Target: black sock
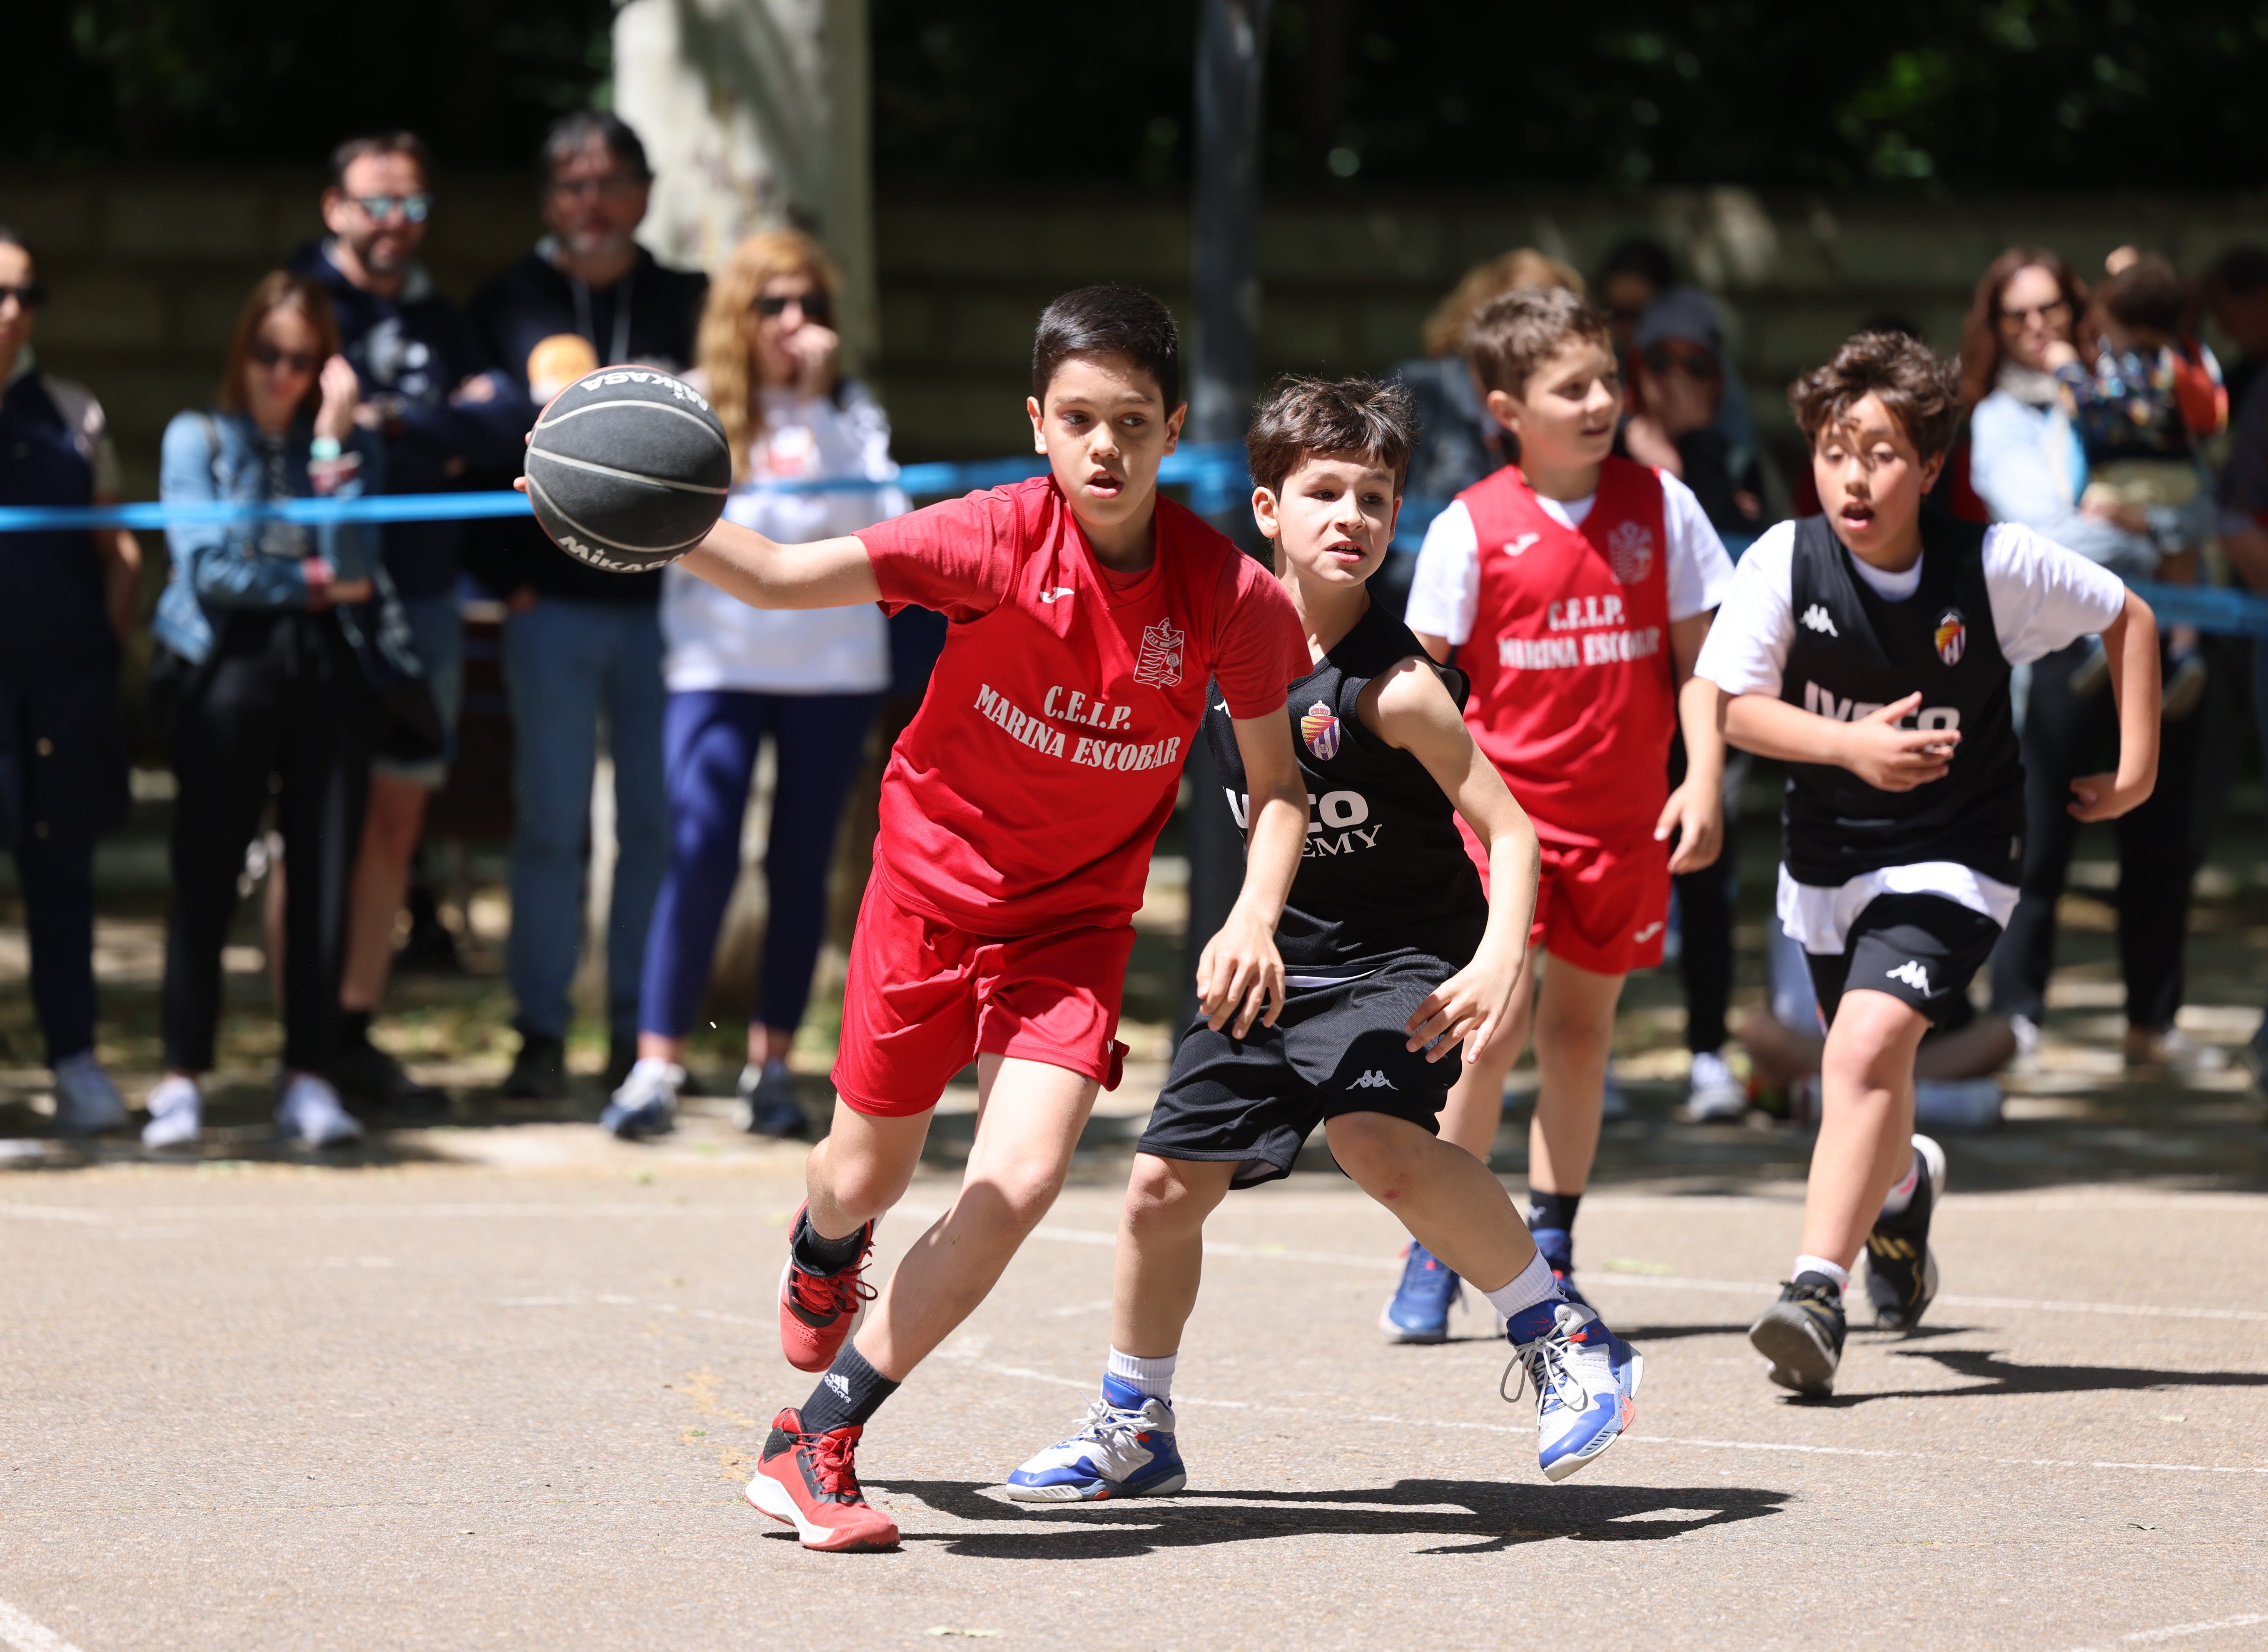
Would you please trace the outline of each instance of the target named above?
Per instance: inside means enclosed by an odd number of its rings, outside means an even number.
[[[1582,1194],[1550,1193],[1531,1188],[1526,1220],[1530,1229],[1546,1228],[1572,1232]]]
[[[799,1217],[791,1244],[795,1264],[810,1274],[824,1277],[837,1274],[857,1263],[868,1241],[868,1226],[865,1224],[846,1237],[833,1241],[818,1235],[812,1226],[806,1211]]]
[[[805,1433],[820,1434],[846,1426],[863,1426],[901,1384],[882,1377],[862,1356],[852,1344],[846,1344],[799,1412]]]
[[[350,1051],[368,1042],[368,1036],[373,1013],[368,1010],[357,1011],[342,1009],[337,1011],[335,1022],[336,1046],[342,1052]]]

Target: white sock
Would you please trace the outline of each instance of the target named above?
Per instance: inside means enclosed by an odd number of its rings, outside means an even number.
[[[1881,1206],[1881,1214],[1884,1216],[1893,1216],[1903,1213],[1909,1208],[1918,1188],[1921,1171],[1921,1160],[1917,1153],[1913,1157],[1904,1178],[1892,1187]]]
[[[1832,1281],[1839,1289],[1847,1289],[1850,1276],[1848,1269],[1825,1258],[1810,1254],[1799,1254],[1789,1274],[1791,1281],[1807,1273],[1822,1274]]]
[[[1559,1294],[1549,1262],[1538,1252],[1522,1272],[1503,1287],[1484,1293],[1496,1311],[1508,1322],[1518,1313],[1549,1301]]]
[[[1177,1354],[1154,1358],[1143,1358],[1128,1355],[1111,1347],[1106,1371],[1149,1397],[1169,1401]]]

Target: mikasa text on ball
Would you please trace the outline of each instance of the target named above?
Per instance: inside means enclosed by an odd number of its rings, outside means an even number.
[[[724,428],[705,398],[680,378],[655,369],[615,365],[587,374],[562,390],[542,411],[531,435],[525,464],[528,495],[540,525],[562,550],[594,567],[625,573],[649,571],[674,561],[698,544],[720,518],[732,478],[732,458]]]

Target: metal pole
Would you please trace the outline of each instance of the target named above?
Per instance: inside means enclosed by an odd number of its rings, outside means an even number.
[[[1195,85],[1196,159],[1193,267],[1196,323],[1187,435],[1197,441],[1237,440],[1245,433],[1254,387],[1260,293],[1256,256],[1256,224],[1261,189],[1261,106],[1271,0],[1201,0]],[[1223,800],[1221,777],[1203,738],[1194,743],[1184,773],[1190,784],[1189,917],[1182,1026],[1195,1016],[1195,969],[1201,950],[1226,918],[1241,882],[1242,847]],[[1192,503],[1241,544],[1256,543],[1242,488],[1215,481],[1197,491]]]

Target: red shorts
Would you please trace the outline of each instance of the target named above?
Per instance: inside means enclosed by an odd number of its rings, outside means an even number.
[[[949,1081],[981,1052],[1043,1062],[1085,1075],[1115,1090],[1126,1049],[1114,1039],[1133,934],[1130,925],[1080,928],[1006,939],[975,936],[899,904],[879,873],[870,877],[858,915],[849,959],[839,1054],[831,1078],[839,1097],[856,1111],[876,1116],[911,1116],[932,1108]]]
[[[1611,848],[1542,841],[1539,887],[1529,944],[1578,967],[1601,974],[1619,975],[1660,964],[1671,890],[1668,843],[1646,837]],[[1489,869],[1477,841],[1460,816],[1458,824],[1469,855],[1479,869],[1485,891]]]

